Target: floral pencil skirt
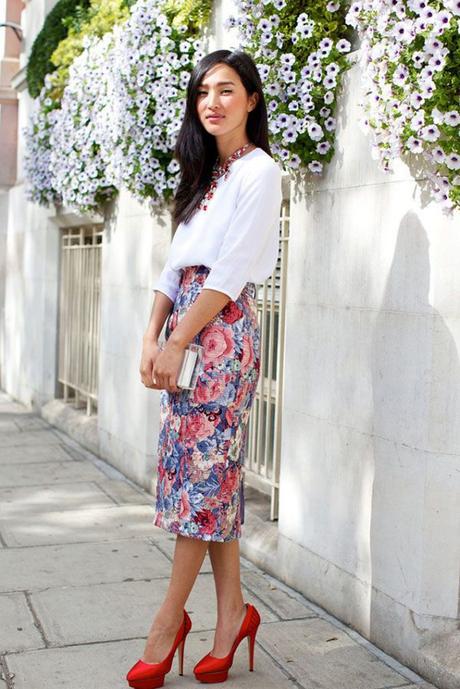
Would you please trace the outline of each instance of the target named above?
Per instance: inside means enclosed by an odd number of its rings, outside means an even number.
[[[248,281],[236,301],[230,300],[221,310],[192,340],[204,347],[203,367],[194,390],[160,391],[160,427],[158,447],[158,462],[154,524],[176,534],[211,541],[227,541],[241,537],[241,526],[244,521],[244,458],[249,415],[252,405],[260,371],[260,332],[257,318],[256,289],[255,284]],[[206,265],[183,267],[178,294],[166,323],[165,335],[166,340],[199,294],[209,271]]]

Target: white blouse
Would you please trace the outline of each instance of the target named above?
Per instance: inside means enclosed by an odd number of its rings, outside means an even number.
[[[231,163],[227,180],[222,175],[217,181],[217,186],[211,199],[207,201],[207,210],[200,209],[196,211],[187,224],[180,222],[172,240],[167,261],[153,289],[163,292],[174,302],[179,289],[181,268],[193,265],[206,265],[210,270],[202,287],[221,291],[235,301],[247,282],[262,283],[273,273],[277,261],[279,245],[279,220],[282,197],[281,168],[262,148],[256,148]]]

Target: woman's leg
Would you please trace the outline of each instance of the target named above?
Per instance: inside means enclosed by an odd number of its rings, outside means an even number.
[[[246,609],[241,588],[240,573],[240,561],[239,538],[224,542],[209,542],[209,554],[212,564],[217,600],[217,622],[213,648],[210,652],[213,656],[224,657],[230,652],[232,644],[240,628],[246,613]]]
[[[151,663],[161,662],[166,656],[170,650],[180,625],[183,619],[183,610],[196,578],[199,572],[208,547],[208,542],[200,539],[177,535],[170,581],[166,595],[153,621],[146,644],[143,658],[144,662]]]

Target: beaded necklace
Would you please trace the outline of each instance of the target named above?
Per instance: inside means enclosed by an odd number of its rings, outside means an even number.
[[[223,164],[219,164],[218,159],[215,162],[212,170],[211,181],[206,189],[203,197],[197,207],[198,209],[207,210],[209,201],[213,196],[217,185],[217,181],[222,175],[226,180],[230,172],[230,167],[233,161],[241,157],[246,149],[252,144],[249,141],[248,143],[237,149],[225,160]]]

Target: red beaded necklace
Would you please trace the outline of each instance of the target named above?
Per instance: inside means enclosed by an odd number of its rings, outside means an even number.
[[[212,170],[211,181],[206,189],[203,197],[197,207],[198,209],[207,210],[209,200],[213,197],[217,184],[217,180],[223,175],[225,180],[230,172],[230,167],[233,161],[241,157],[246,149],[252,144],[249,141],[248,143],[237,149],[225,160],[223,164],[219,164],[218,159],[215,162]]]

